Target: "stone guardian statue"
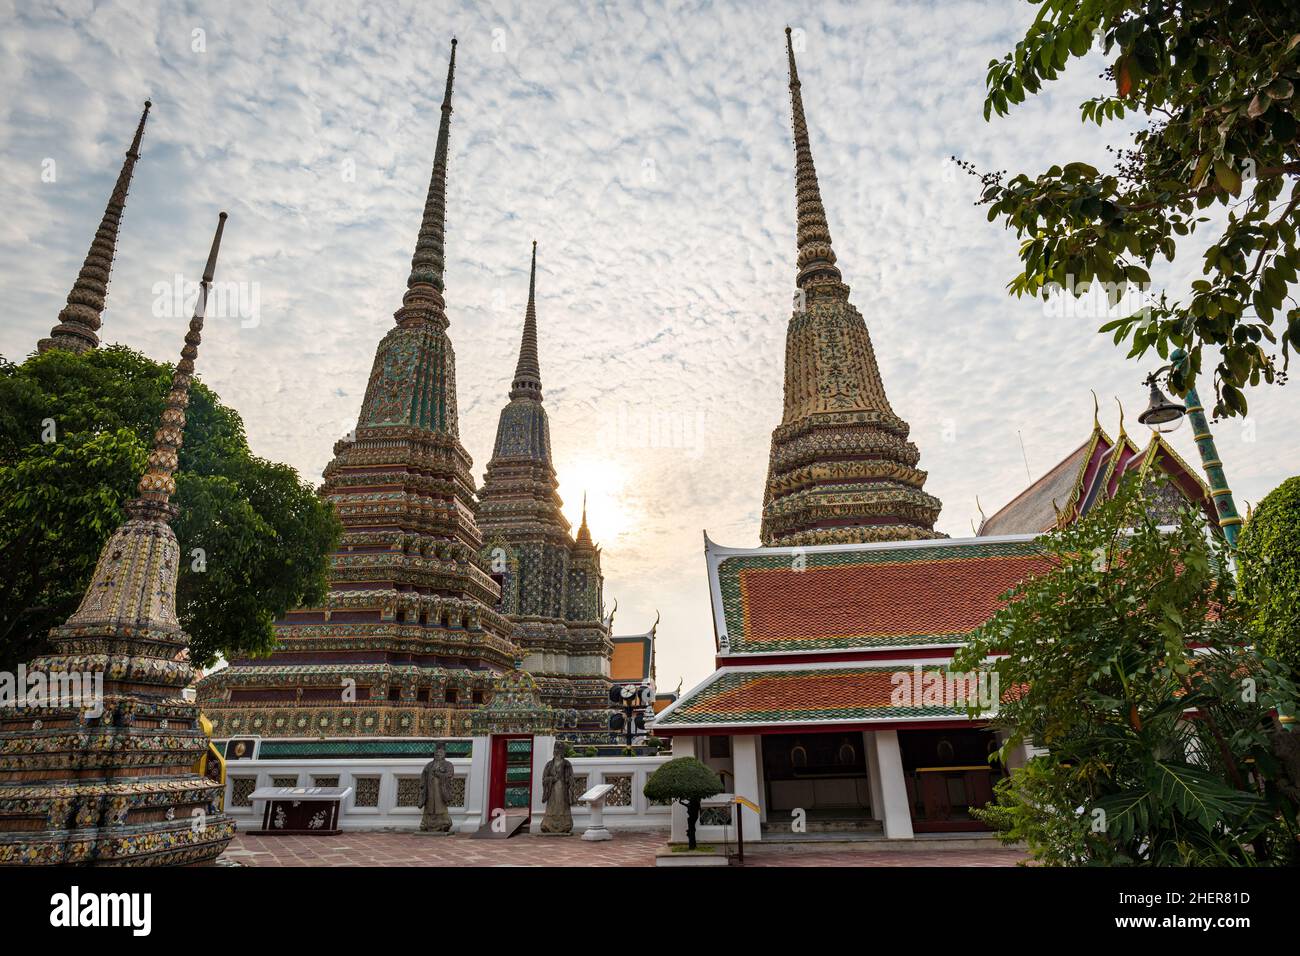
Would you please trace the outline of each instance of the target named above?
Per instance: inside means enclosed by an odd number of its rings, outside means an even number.
[[[446,747],[439,745],[435,751],[434,759],[423,767],[418,805],[423,809],[420,830],[424,832],[446,834],[451,832],[453,824],[448,808],[451,797],[451,782],[455,771],[446,757]]]
[[[543,797],[546,807],[545,814],[540,829],[541,834],[570,835],[573,829],[571,807],[574,797],[573,791],[574,775],[572,765],[566,757],[568,744],[557,741],[553,757],[545,766],[542,777]]]

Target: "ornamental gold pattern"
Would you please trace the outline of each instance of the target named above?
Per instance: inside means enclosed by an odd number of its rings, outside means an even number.
[[[923,490],[926,473],[916,468],[920,454],[908,437],[909,427],[890,407],[865,321],[849,300],[849,288],[841,278],[813,160],[790,29],[786,31],[796,169],[797,225],[797,301],[787,329],[783,418],[773,433],[760,536],[764,546],[813,545],[936,538],[943,536],[932,529],[942,504]]]

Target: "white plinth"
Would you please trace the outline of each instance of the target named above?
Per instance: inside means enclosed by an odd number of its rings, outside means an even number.
[[[611,840],[612,836],[603,823],[603,810],[605,801],[609,794],[614,788],[612,784],[602,784],[591,788],[579,797],[579,802],[586,803],[590,809],[590,818],[588,827],[581,836],[584,841],[602,841]]]

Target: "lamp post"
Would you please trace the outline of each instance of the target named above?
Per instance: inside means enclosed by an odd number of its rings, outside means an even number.
[[[622,709],[622,713],[616,712],[610,716],[609,729],[615,734],[623,732],[626,747],[632,747],[634,737],[645,730],[645,709],[654,703],[653,684],[634,684],[628,683],[611,687],[609,698],[611,702]]]
[[[1177,427],[1184,415],[1190,419],[1194,432],[1194,437],[1211,490],[1221,528],[1230,547],[1235,547],[1242,520],[1238,514],[1194,382],[1188,382],[1185,407],[1170,401],[1157,386],[1158,375],[1181,365],[1187,359],[1184,350],[1176,349],[1170,355],[1171,363],[1152,373],[1146,380],[1150,393],[1148,408],[1139,417],[1139,421],[1161,432],[1168,432]],[[1294,733],[1300,732],[1295,713],[1283,714],[1279,712],[1278,721],[1285,730]],[[1160,427],[1172,423],[1170,428]]]
[[[1206,416],[1193,381],[1188,381],[1185,406],[1176,403],[1167,398],[1158,386],[1159,375],[1178,368],[1186,361],[1186,353],[1180,348],[1170,354],[1171,362],[1150,374],[1144,382],[1151,388],[1148,407],[1139,417],[1139,422],[1166,433],[1177,427],[1186,415],[1194,431],[1193,435],[1209,485],[1221,529],[1230,547],[1235,545],[1242,520],[1238,514]],[[1173,427],[1162,428],[1165,424]]]

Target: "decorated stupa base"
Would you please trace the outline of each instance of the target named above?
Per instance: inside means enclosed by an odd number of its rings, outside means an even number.
[[[182,696],[196,674],[184,656],[188,639],[180,627],[173,608],[179,548],[167,520],[173,511],[165,501],[142,499],[129,505],[130,519],[107,541],[79,610],[50,636],[57,652],[27,664],[27,673],[44,675],[48,687],[64,687],[58,696],[24,699],[0,712],[0,865],[150,865],[203,863],[215,859],[234,836],[234,822],[219,810],[221,787],[191,770],[208,745],[196,705]],[[76,697],[65,694],[74,685]]]

